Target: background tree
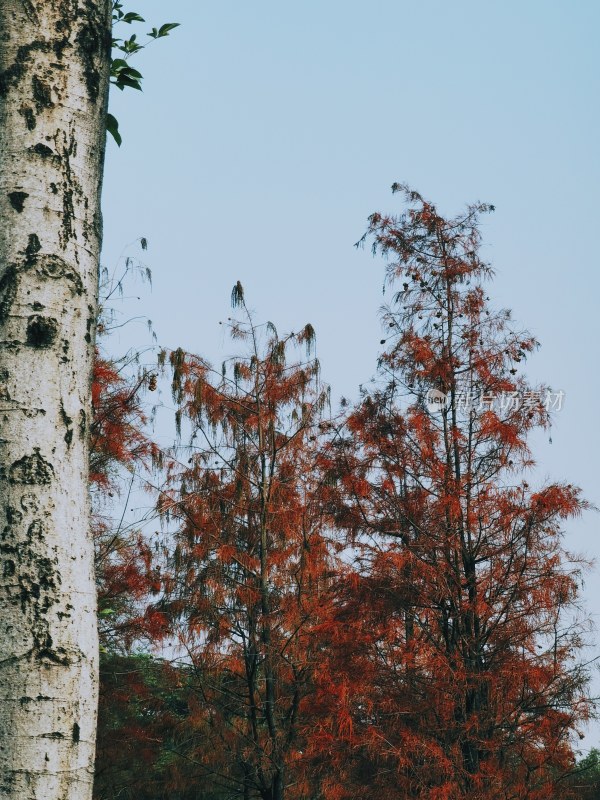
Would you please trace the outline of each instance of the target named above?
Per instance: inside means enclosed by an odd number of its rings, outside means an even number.
[[[177,351],[171,354],[173,388],[179,421],[190,430],[189,462],[172,472],[170,499],[162,501],[162,511],[178,522],[174,583],[169,592],[171,612],[180,619],[179,642],[190,662],[191,709],[186,754],[211,785],[225,787],[228,796],[269,800],[307,796],[296,763],[301,758],[303,715],[313,687],[319,644],[314,631],[326,605],[331,559],[328,549],[325,518],[318,501],[319,484],[315,466],[320,422],[328,393],[319,383],[318,363],[313,359],[289,361],[288,350],[304,344],[309,354],[315,336],[310,325],[281,339],[271,324],[261,328],[252,321],[239,282],[233,292],[233,303],[244,311],[244,320],[230,322],[232,338],[247,343],[248,352],[225,363],[222,374],[214,372],[202,358]]]
[[[143,642],[159,643],[163,626],[160,614],[151,611],[152,597],[160,592],[161,580],[157,562],[160,556],[155,553],[150,538],[140,530],[140,521],[127,521],[128,505],[132,490],[139,491],[136,481],[143,482],[143,472],[149,479],[152,470],[162,463],[162,453],[147,433],[147,413],[143,404],[143,392],[154,385],[155,375],[144,370],[137,374],[128,376],[124,371],[131,360],[127,357],[121,362],[108,360],[98,353],[95,361],[92,391],[93,418],[91,426],[90,478],[93,502],[92,526],[96,553],[96,575],[100,621],[100,640],[103,648],[116,652],[127,652],[134,644],[140,647]],[[113,514],[117,497],[123,509],[115,520]]]
[[[559,793],[557,797],[576,797],[580,800],[598,800],[600,797],[600,752],[597,748],[592,748],[589,753],[578,761],[576,766],[572,773],[565,782],[566,786],[564,793]]]
[[[155,513],[156,495],[164,455],[151,436],[149,418],[152,413],[147,394],[157,389],[157,370],[141,363],[146,351],[129,350],[123,357],[110,357],[111,334],[134,320],[122,319],[115,303],[134,272],[144,280],[152,278],[147,267],[132,256],[127,256],[112,276],[103,269],[101,291],[102,299],[92,386],[92,421],[90,427],[90,480],[92,500],[92,530],[94,536],[99,613],[100,655],[100,688],[95,787],[94,796],[103,799],[167,796],[167,782],[161,766],[172,729],[186,704],[181,698],[181,683],[167,663],[154,655],[168,631],[165,616],[154,608],[162,584],[160,571],[163,543],[146,530]],[[130,506],[133,498],[142,503],[145,495],[148,508],[142,516],[132,518]],[[148,249],[145,238],[140,239],[142,250]]]
[[[537,344],[528,334],[512,329],[509,312],[491,310],[483,287],[492,270],[480,259],[478,217],[492,208],[477,204],[455,219],[444,219],[434,206],[406,187],[394,186],[408,202],[408,210],[399,217],[372,215],[368,231],[374,250],[389,257],[388,278],[396,292],[383,313],[387,347],[380,360],[379,383],[351,412],[323,465],[339,483],[339,524],[347,530],[355,561],[329,629],[333,646],[320,697],[324,720],[329,705],[330,725],[322,731],[321,746],[340,766],[348,785],[333,780],[329,797],[355,796],[359,782],[361,796],[418,797],[439,800],[459,798],[551,798],[574,763],[572,740],[590,714],[586,669],[580,662],[583,630],[577,619],[581,564],[562,548],[562,523],[586,507],[570,483],[529,487],[532,460],[527,441],[532,430],[547,427],[553,395],[519,377],[520,365]],[[333,696],[331,685],[345,687]]]
[[[187,676],[184,669],[173,667],[166,661],[138,651],[127,653],[110,652],[103,655],[101,661],[101,698],[99,710],[98,746],[94,795],[98,800],[225,800],[224,796],[198,785],[199,774],[192,764],[178,754],[183,745],[181,733],[190,714]]]

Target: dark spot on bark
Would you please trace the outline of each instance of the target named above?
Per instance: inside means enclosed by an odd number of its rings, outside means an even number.
[[[36,301],[32,305],[33,310],[37,311],[41,311],[44,310],[45,306],[41,303]]]
[[[74,743],[78,743],[80,740],[80,727],[78,723],[74,723],[73,725],[72,734],[72,739]]]
[[[53,649],[50,647],[44,647],[37,650],[37,656],[38,660],[45,661],[52,663],[66,666],[70,663],[66,651],[62,648]]]
[[[77,140],[73,132],[69,137],[65,136],[60,148],[63,167],[63,191],[62,195],[63,203],[61,243],[64,247],[71,239],[76,238],[76,232],[74,227],[75,211],[75,207],[74,200],[76,192],[81,194],[81,189],[76,174],[74,174],[71,168],[71,159],[75,157],[77,152]]]
[[[23,514],[15,508],[8,506],[6,509],[6,516],[8,524],[11,525],[17,524],[21,522],[23,518]]]
[[[14,265],[10,265],[6,269],[0,279],[0,323],[5,322],[9,315],[16,296],[18,285],[18,271]]]
[[[73,422],[72,418],[68,416],[64,408],[62,399],[60,405],[60,410],[61,416],[63,423],[67,429],[65,434],[64,439],[69,448],[71,444],[73,439],[73,427],[72,429]]]
[[[36,485],[46,485],[50,484],[54,476],[54,471],[53,467],[40,453],[40,448],[34,448],[34,452],[32,455],[23,457],[12,464],[9,471],[9,482],[13,484]]]
[[[57,183],[51,182],[50,184],[50,188],[52,192],[54,195],[58,194],[58,188],[56,184]]]
[[[75,237],[75,232],[73,224],[75,215],[74,206],[74,194],[72,188],[64,189],[63,196],[63,210],[62,217],[63,227],[62,241],[64,245],[71,239]]]
[[[51,87],[46,83],[36,76],[34,75],[32,79],[32,86],[33,98],[35,99],[38,113],[44,108],[51,108],[54,106],[51,95]]]
[[[17,51],[13,64],[7,69],[0,74],[0,97],[5,97],[8,93],[10,87],[20,80],[26,73],[27,68],[26,65],[30,59],[33,52],[48,52],[51,44],[44,39],[41,39],[21,46]]]
[[[79,416],[79,431],[82,439],[85,439],[87,432],[87,420],[86,413],[84,409],[80,409]]]
[[[20,108],[19,112],[23,117],[25,121],[26,126],[29,131],[33,131],[36,127],[37,123],[35,115],[32,108],[25,106]]]
[[[48,255],[43,261],[40,266],[40,270],[44,275],[53,279],[58,279],[62,277],[68,269],[68,266],[60,257],[52,255]]]
[[[19,701],[22,706],[23,706],[31,702],[33,702],[33,698],[26,696],[22,697],[21,697]]]
[[[16,546],[6,543],[6,541],[10,536],[14,541],[15,536],[10,527],[6,527],[2,532],[1,538],[2,542],[0,545],[0,554],[5,555],[14,554],[18,554],[18,549]]]
[[[21,214],[24,209],[25,201],[29,196],[27,192],[15,191],[8,194],[9,200],[14,210]]]
[[[62,400],[60,404],[60,409],[61,417],[65,426],[70,427],[72,424],[72,418],[67,415],[63,405]]]
[[[30,544],[36,539],[43,542],[45,531],[44,526],[42,521],[36,518],[29,526],[27,532],[27,539]]]
[[[92,318],[88,318],[86,324],[86,329],[85,340],[87,344],[91,343],[92,339],[92,327],[94,323],[95,320]]]
[[[83,295],[83,284],[80,276],[77,271],[61,258],[59,256],[48,254],[39,257],[36,262],[38,272],[47,277],[54,279],[59,279],[64,278],[72,283],[71,290],[79,296]]]
[[[72,16],[71,7],[62,12],[65,16],[65,24],[63,30],[67,30],[62,39],[58,39],[54,41],[52,46],[56,56],[59,61],[62,60],[65,49],[70,46],[69,33],[69,21]],[[55,68],[63,69],[65,68],[63,64],[54,64]],[[61,32],[61,30],[57,26],[57,31]]]
[[[10,393],[7,385],[10,375],[7,369],[0,369],[0,399],[5,400],[10,400]]]
[[[25,578],[20,578],[19,582],[20,586],[20,593],[21,609],[24,613],[32,600],[37,601],[40,596],[40,585]]]
[[[45,590],[54,588],[61,583],[61,577],[55,570],[53,562],[47,558],[40,557],[36,559],[37,572],[38,572],[39,585]]]
[[[15,562],[11,560],[6,560],[3,565],[3,577],[6,578],[14,576],[16,569]]]
[[[34,259],[41,250],[41,244],[38,236],[34,233],[29,235],[28,244],[26,249],[25,254],[29,260]]]
[[[89,22],[82,27],[76,38],[84,68],[84,75],[90,101],[96,103],[99,96],[102,65],[106,57],[108,49],[108,30],[101,14],[93,13],[92,4],[87,4],[89,9],[86,15]]]
[[[21,507],[23,511],[29,513],[29,512],[36,513],[39,509],[39,504],[38,499],[35,495],[31,493],[27,493],[22,496],[20,501]]]
[[[32,151],[44,158],[54,155],[52,149],[46,145],[42,143],[38,143],[31,148]]]
[[[58,331],[58,324],[57,320],[51,317],[44,317],[39,315],[35,315],[28,318],[27,333],[27,344],[37,348],[48,348],[55,342]]]
[[[40,738],[57,739],[64,739],[64,735],[60,732],[54,731],[56,732],[45,733],[40,735]]]
[[[57,559],[52,560],[45,557],[38,556],[33,549],[20,550],[21,567],[19,571],[18,580],[20,591],[20,602],[22,612],[33,614],[32,627],[35,649],[52,649],[52,638],[49,631],[47,620],[43,617],[55,602],[54,597],[61,582],[60,574],[55,569]]]

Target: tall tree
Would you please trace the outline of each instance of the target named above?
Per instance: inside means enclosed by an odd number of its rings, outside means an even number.
[[[101,241],[100,195],[104,154],[111,43],[111,0],[25,0],[8,0],[0,4],[0,348],[1,435],[0,439],[1,553],[0,632],[0,790],[5,797],[82,800],[91,796],[97,697],[97,637],[93,547],[89,527],[88,468],[88,437],[90,421],[90,389],[96,316],[99,253]]]
[[[127,60],[144,48],[135,34],[125,39],[112,38],[112,21],[128,24],[145,22],[137,12],[124,12],[120,0],[8,0],[0,5],[0,380],[2,432],[0,439],[0,493],[5,523],[0,544],[2,593],[0,638],[4,657],[0,661],[0,788],[6,796],[32,797],[88,798],[91,792],[97,688],[97,636],[92,541],[89,527],[88,440],[90,429],[90,392],[96,323],[101,225],[100,200],[107,128],[120,145],[117,120],[107,112],[109,79],[118,88],[141,88],[142,76]],[[148,42],[168,36],[178,23],[167,23],[148,32]],[[111,59],[111,46],[123,57]]]
[[[232,322],[232,336],[247,343],[247,353],[235,358],[218,373],[200,358],[177,351],[170,356],[174,371],[174,393],[182,419],[191,432],[189,462],[173,473],[171,499],[163,501],[163,509],[179,522],[171,608],[181,621],[180,643],[191,662],[192,710],[188,727],[190,740],[196,743],[186,754],[214,785],[226,787],[231,797],[268,800],[305,796],[297,767],[302,747],[303,716],[312,691],[320,644],[314,630],[327,603],[327,586],[331,561],[315,466],[321,416],[328,395],[318,381],[318,363],[312,358],[292,360],[289,352],[303,343],[310,350],[314,333],[309,324],[299,333],[280,337],[273,326],[261,327],[252,322],[239,284],[233,289],[234,304],[241,306],[246,318]]]
[[[331,623],[333,663],[319,701],[330,705],[332,683],[348,689],[330,708],[332,722],[327,743],[347,777],[346,787],[334,780],[330,797],[356,796],[357,782],[362,796],[427,798],[433,800],[528,798],[538,800],[554,797],[558,782],[574,765],[572,742],[591,711],[586,692],[587,671],[581,663],[582,628],[576,616],[581,564],[566,552],[561,542],[563,522],[585,508],[577,489],[566,482],[530,487],[532,459],[527,440],[535,429],[548,427],[550,408],[561,398],[543,387],[532,387],[520,373],[522,363],[537,344],[530,335],[514,328],[507,311],[493,311],[484,286],[492,271],[479,255],[479,216],[490,208],[476,205],[457,218],[447,219],[417,193],[398,185],[409,209],[399,216],[372,215],[368,233],[375,251],[389,257],[388,276],[395,292],[383,315],[387,346],[380,359],[380,382],[348,416],[347,428],[333,443],[328,467],[339,482],[340,504],[339,524],[348,530],[356,558],[353,574],[346,582],[345,599]]]

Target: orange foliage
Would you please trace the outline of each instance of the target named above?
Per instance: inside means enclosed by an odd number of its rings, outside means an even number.
[[[405,194],[410,209],[399,218],[373,214],[368,233],[376,250],[389,257],[389,284],[402,285],[383,314],[388,336],[379,385],[348,413],[346,432],[333,436],[322,460],[335,482],[328,501],[336,506],[336,524],[347,531],[347,558],[352,561],[338,579],[336,601],[321,628],[323,643],[314,704],[315,732],[310,742],[314,773],[324,776],[324,798],[411,798],[459,800],[550,800],[574,762],[573,737],[590,714],[586,670],[577,659],[583,630],[572,614],[579,593],[581,566],[561,546],[561,523],[586,507],[574,486],[554,484],[532,491],[520,478],[531,464],[526,437],[535,428],[548,426],[550,416],[541,403],[498,403],[502,391],[530,399],[537,394],[518,373],[518,365],[536,345],[529,335],[509,328],[509,314],[489,308],[483,284],[492,272],[479,256],[478,215],[489,207],[471,206],[461,218],[446,220],[416,193],[398,186]],[[446,394],[445,406],[429,408],[426,393],[435,389]]]
[[[317,471],[319,426],[327,394],[318,379],[318,364],[310,358],[287,361],[293,346],[311,346],[314,334],[310,327],[280,339],[272,325],[265,332],[251,320],[237,286],[238,298],[246,319],[232,323],[234,338],[247,341],[249,354],[235,357],[221,373],[214,372],[202,358],[179,351],[172,352],[173,390],[181,425],[191,437],[184,459],[170,471],[170,503],[161,505],[178,527],[173,589],[164,607],[171,608],[182,646],[192,664],[192,691],[203,697],[198,719],[186,726],[187,756],[193,758],[201,774],[218,773],[223,784],[240,797],[291,798],[310,781],[302,769],[306,718],[319,659],[318,625],[327,607],[332,560],[327,540],[327,518],[319,503],[320,482]],[[206,719],[210,718],[210,743],[206,741]]]

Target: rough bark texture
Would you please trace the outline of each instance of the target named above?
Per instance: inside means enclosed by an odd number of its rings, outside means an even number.
[[[0,797],[23,800],[85,800],[91,797],[97,696],[97,641],[93,554],[88,522],[88,459],[89,392],[94,339],[101,224],[99,202],[105,139],[104,133],[109,70],[111,5],[109,0],[0,0]]]

